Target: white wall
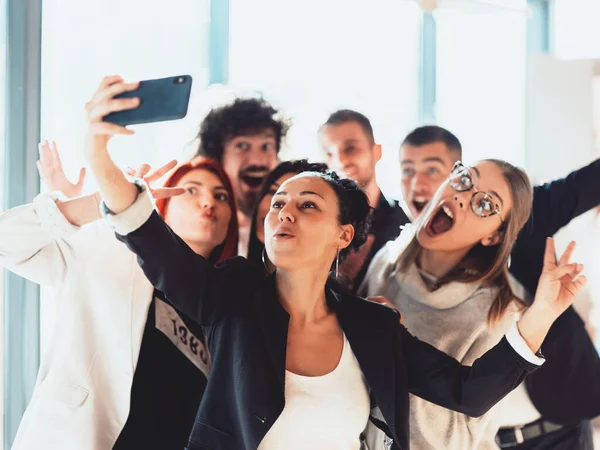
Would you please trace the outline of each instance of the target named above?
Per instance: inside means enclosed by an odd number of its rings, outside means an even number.
[[[600,29],[597,22],[600,17],[600,2],[596,0],[551,0],[552,14],[552,27],[553,31],[552,50],[557,57],[569,59],[581,59],[600,58]]]
[[[317,130],[331,112],[341,108],[355,109],[369,117],[373,125],[376,140],[382,144],[384,156],[378,166],[378,182],[386,194],[400,198],[398,150],[402,139],[418,122],[419,41],[422,13],[417,4],[395,0],[303,0],[231,0],[230,82],[237,88],[263,91],[267,99],[282,110],[284,115],[293,117],[293,126],[288,139],[288,151],[283,155],[287,158],[310,158],[322,161],[324,156],[318,147]]]
[[[193,139],[205,108],[203,104],[203,92],[208,80],[207,63],[209,8],[209,0],[172,0],[165,2],[138,0],[112,0],[92,1],[70,0],[48,0],[44,2],[43,15],[41,126],[42,138],[57,140],[67,174],[74,180],[83,164],[82,147],[85,131],[84,107],[104,75],[120,74],[130,80],[155,78],[188,73],[193,77],[192,97],[187,117],[181,121],[138,126],[135,137],[116,137],[111,148],[112,155],[120,165],[130,164],[135,166],[142,162],[157,164],[172,158],[183,158],[190,155],[183,147]],[[44,291],[42,297],[42,353],[54,322],[52,293]],[[88,192],[95,190],[94,181],[88,177],[84,190]]]
[[[541,56],[532,60],[528,79],[527,136],[526,169],[535,182],[547,181],[562,177],[600,157],[600,153],[596,150],[594,139],[595,111],[597,107],[592,100],[599,94],[595,88],[594,71],[595,62],[587,60],[579,61],[570,61],[560,60],[547,56]],[[585,273],[589,280],[588,285],[577,300],[576,306],[586,320],[600,332],[600,237],[600,217],[596,211],[591,211],[574,220],[557,234],[557,252],[563,252],[570,240],[576,240],[578,244],[572,259],[585,265]]]
[[[563,61],[547,56],[537,56],[530,61],[527,95],[527,109],[526,156],[525,167],[532,178],[537,181],[564,176],[573,170],[591,161],[594,156],[594,144],[593,79],[594,61]]]

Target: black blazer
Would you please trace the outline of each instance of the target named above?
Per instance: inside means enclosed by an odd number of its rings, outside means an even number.
[[[287,335],[289,316],[277,300],[274,277],[264,278],[262,267],[257,267],[240,257],[232,258],[214,267],[206,260],[196,254],[174,234],[157,213],[153,212],[149,220],[136,231],[120,238],[137,255],[141,266],[150,281],[173,305],[205,327],[212,360],[212,370],[189,441],[188,449],[256,449],[283,409]],[[482,415],[524,379],[536,367],[517,354],[505,338],[471,367],[463,367],[454,359],[412,336],[400,325],[396,311],[348,294],[340,295],[328,289],[326,298],[334,310],[365,376],[372,397],[380,409],[398,448],[408,449],[409,392],[445,407],[473,416]]]
[[[542,349],[548,361],[526,381],[527,390],[534,405],[545,418],[556,423],[571,424],[600,415],[600,358],[579,315],[571,307],[555,322],[543,344]],[[573,219],[600,204],[600,159],[560,179],[534,188],[532,214],[518,237],[512,254],[510,271],[530,293],[535,293],[542,268],[546,237],[552,236]],[[578,244],[585,245],[585,241]]]

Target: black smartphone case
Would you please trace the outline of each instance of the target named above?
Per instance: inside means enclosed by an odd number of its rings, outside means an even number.
[[[141,102],[140,106],[134,109],[116,112],[109,114],[102,119],[122,126],[180,119],[186,116],[191,92],[192,78],[189,74],[172,77],[142,81],[138,89],[118,95],[114,98],[124,98],[139,97]]]

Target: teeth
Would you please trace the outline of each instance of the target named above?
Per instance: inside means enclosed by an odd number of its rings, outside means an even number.
[[[422,203],[426,203],[428,200],[424,197],[415,197],[414,200],[416,202]]]
[[[445,205],[443,205],[442,208],[446,215],[452,219],[453,219],[453,214],[449,207]]]

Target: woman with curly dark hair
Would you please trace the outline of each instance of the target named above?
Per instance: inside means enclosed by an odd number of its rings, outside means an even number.
[[[272,198],[282,184],[293,176],[305,171],[325,173],[328,169],[326,165],[321,163],[310,163],[306,159],[281,162],[264,180],[258,195],[254,210],[252,216],[252,222],[247,253],[248,260],[258,263],[262,262],[264,249],[264,221],[270,208]]]

